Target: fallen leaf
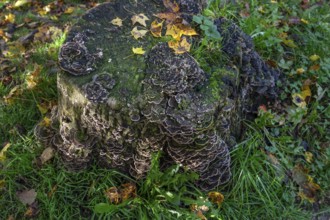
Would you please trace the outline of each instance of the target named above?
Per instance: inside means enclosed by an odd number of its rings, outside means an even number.
[[[178,14],[171,12],[166,12],[164,13],[160,13],[154,14],[154,16],[161,19],[166,20],[166,22],[167,24],[172,23],[174,22],[172,21],[175,21],[179,16]]]
[[[64,12],[64,14],[72,14],[74,12],[75,8],[73,7],[68,7]]]
[[[111,23],[116,26],[120,26],[119,27],[123,26],[122,21],[123,20],[118,17],[114,18],[116,19],[111,20]]]
[[[305,71],[305,69],[303,68],[298,68],[296,71],[296,73],[300,75],[304,73]]]
[[[5,15],[5,20],[4,18],[5,23],[14,23],[15,21],[15,15],[11,13],[7,15]]]
[[[37,216],[39,212],[37,203],[34,203],[28,207],[24,214],[24,217],[29,218],[33,218]]]
[[[137,188],[136,190],[136,185],[131,183],[124,183],[126,184],[122,184],[120,188],[120,192],[122,200],[123,201],[124,201],[130,198],[135,198],[137,193],[136,192]]]
[[[320,65],[318,64],[316,64],[311,66],[310,65],[309,70],[314,71],[318,71],[320,69]]]
[[[50,191],[49,191],[47,195],[48,195],[49,198],[51,198],[56,191],[57,189],[57,185],[54,185]]]
[[[179,41],[182,35],[182,33],[180,29],[175,25],[171,24],[168,24],[166,27],[166,31],[165,35],[168,36],[172,36],[173,39],[177,41]]]
[[[31,190],[25,190],[19,193],[17,193],[18,198],[20,201],[21,202],[25,205],[26,204],[30,205],[34,203],[37,195],[36,191],[33,189],[29,189]]]
[[[314,62],[315,61],[319,60],[320,58],[321,57],[315,54],[313,56],[312,54],[309,58],[310,60]]]
[[[49,127],[51,123],[51,119],[47,117],[42,118],[44,119],[38,124],[41,126],[45,127]]]
[[[121,201],[121,196],[118,191],[117,187],[111,187],[105,191],[105,194],[108,199],[109,199],[110,203],[117,204],[119,204]]]
[[[283,39],[282,42],[287,46],[292,48],[296,48],[297,46],[292,39]]]
[[[1,149],[0,154],[0,162],[3,162],[6,158],[5,153],[11,145],[12,144],[8,143]]]
[[[136,28],[135,26],[132,31],[131,32],[131,33],[135,39],[143,38],[146,34],[148,31],[146,30],[138,30],[137,26]]]
[[[191,44],[188,42],[187,41],[185,37],[180,41],[169,41],[168,43],[169,47],[173,49],[176,55],[177,54],[182,54],[186,52],[189,52],[190,50]]]
[[[308,174],[308,170],[300,164],[294,167],[292,171],[292,177],[295,182],[299,185],[299,191],[298,195],[303,199],[309,201],[310,203],[314,203],[316,199],[316,194],[320,187],[317,183],[314,182],[313,178],[309,175]]]
[[[292,99],[293,103],[299,107],[304,108],[306,108],[306,103],[303,96],[301,94],[297,93],[296,93],[292,95]]]
[[[142,47],[136,48],[133,47],[132,50],[134,54],[142,55],[146,53],[145,52]]]
[[[302,98],[303,98],[305,101],[307,97],[311,97],[311,91],[309,85],[303,85],[301,93],[300,93]]]
[[[313,154],[310,152],[306,151],[304,155],[305,155],[305,158],[308,163],[311,163],[313,159]]]
[[[52,147],[48,147],[45,149],[44,150],[39,158],[41,162],[41,164],[45,164],[47,161],[51,160],[54,156],[55,151]]]
[[[146,23],[147,20],[149,20],[149,18],[143,14],[141,13],[137,15],[133,15],[131,19],[132,21],[133,26],[135,23],[138,23],[145,27],[147,26]]]
[[[16,86],[12,88],[8,95],[3,97],[6,104],[10,105],[14,103],[14,101],[17,97],[23,93],[23,90],[21,85],[16,85]]]
[[[150,30],[151,34],[155,37],[161,37],[162,35],[162,31],[163,21],[161,22],[157,22],[159,21],[155,20],[151,23],[151,26]]]
[[[305,24],[306,24],[310,23],[308,21],[304,19],[300,19],[301,22]]]
[[[264,105],[260,105],[258,108],[258,110],[259,110],[263,112],[267,112],[267,108],[266,105],[262,104]]]
[[[209,200],[213,203],[217,204],[218,206],[219,207],[220,207],[224,200],[224,198],[223,194],[222,194],[219,192],[213,191],[208,193]]]
[[[39,76],[41,72],[41,66],[37,65],[35,65],[35,67],[33,71],[33,72],[28,73],[26,79],[27,87],[28,89],[32,89],[36,86],[39,81]]]
[[[179,11],[180,10],[179,6],[175,0],[163,0],[163,2],[164,6],[172,12],[176,12],[175,13]]]
[[[27,4],[32,2],[32,0],[18,0],[18,2],[17,0],[13,6],[14,9],[17,8],[21,7]]]

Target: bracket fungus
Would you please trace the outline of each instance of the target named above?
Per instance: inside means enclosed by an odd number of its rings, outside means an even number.
[[[167,164],[180,164],[187,169],[199,173],[199,179],[196,183],[202,190],[209,190],[227,182],[231,177],[229,151],[241,126],[240,122],[258,101],[255,97],[275,98],[278,92],[276,86],[279,72],[268,67],[254,49],[251,38],[230,21],[222,18],[216,19],[215,24],[222,36],[222,49],[217,53],[222,53],[229,58],[230,65],[220,63],[212,64],[213,73],[203,70],[195,59],[189,53],[175,54],[167,44],[158,42],[151,36],[136,40],[130,35],[132,24],[123,20],[122,26],[116,26],[109,22],[114,19],[127,17],[127,11],[142,13],[150,19],[155,12],[165,10],[160,1],[140,0],[138,6],[127,1],[118,1],[102,4],[88,11],[71,29],[59,55],[59,63],[63,71],[58,74],[58,82],[59,100],[57,109],[53,111],[52,123],[56,125],[46,129],[37,126],[35,132],[44,142],[56,146],[66,165],[73,170],[84,168],[93,160],[105,166],[125,172],[138,179],[144,177],[150,169],[153,154],[161,150]],[[178,0],[181,12],[190,16],[201,11],[203,1]],[[144,47],[147,51],[144,56],[132,54],[132,47]],[[196,36],[194,40],[198,43],[200,36]],[[152,22],[147,20],[147,26]]]

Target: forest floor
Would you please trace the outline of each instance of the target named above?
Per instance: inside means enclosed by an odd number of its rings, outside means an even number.
[[[245,121],[246,130],[242,139],[231,151],[233,176],[229,183],[208,193],[202,192],[192,184],[197,175],[186,172],[180,172],[179,166],[175,166],[164,172],[158,169],[158,155],[154,157],[152,169],[144,181],[135,181],[125,174],[110,170],[106,170],[94,165],[86,170],[75,173],[68,172],[62,165],[59,157],[53,150],[39,144],[34,136],[33,130],[37,123],[47,124],[47,114],[57,102],[56,73],[60,71],[57,62],[58,52],[68,30],[85,11],[103,1],[86,1],[70,0],[66,1],[0,0],[0,217],[7,220],[28,218],[39,219],[242,219],[329,219],[330,213],[330,107],[329,103],[330,99],[330,4],[323,0],[262,1],[242,0],[234,4],[219,0],[210,1],[208,8],[204,10],[202,16],[211,20],[221,16],[232,20],[245,32],[252,37],[257,51],[269,65],[280,70],[286,80],[278,85],[282,91],[278,101],[278,106],[260,106],[258,117],[253,121]],[[221,48],[221,40],[215,40],[205,35],[203,48],[192,47],[191,54],[196,57],[203,53]]]

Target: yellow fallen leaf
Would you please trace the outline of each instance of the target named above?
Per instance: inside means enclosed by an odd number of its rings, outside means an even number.
[[[292,99],[293,103],[299,107],[304,108],[306,108],[306,103],[303,96],[301,94],[297,93],[296,93],[292,95]]]
[[[11,13],[7,15],[5,15],[5,17],[4,21],[7,23],[14,23],[15,21],[15,15]]]
[[[156,16],[158,18],[166,20],[166,21],[168,24],[173,22],[177,17],[179,17],[177,13],[170,12],[167,12],[163,13],[158,13],[153,15]]]
[[[32,0],[18,0],[18,2],[17,0],[13,6],[13,8],[18,8],[27,4],[28,3],[32,2]]]
[[[156,20],[155,20],[151,23],[151,27],[150,30],[151,34],[155,37],[161,37],[162,35],[162,30],[163,22],[165,21],[159,22]]]
[[[313,56],[312,54],[309,58],[310,60],[314,62],[315,61],[316,61],[321,58],[319,57],[321,56],[319,56],[315,54]]]
[[[303,68],[298,68],[296,71],[296,73],[300,75],[301,74],[305,72],[305,69]]]
[[[304,155],[305,155],[305,158],[308,163],[311,163],[313,159],[313,154],[310,152],[306,151]]]
[[[3,97],[6,104],[10,105],[14,103],[15,98],[16,98],[23,93],[23,89],[21,85],[16,85],[16,86],[12,88],[8,95]]]
[[[70,14],[74,12],[75,8],[73,7],[68,7],[64,12],[64,14]]]
[[[292,48],[296,48],[297,46],[292,39],[283,39],[282,42],[287,46]]]
[[[141,13],[137,15],[133,15],[131,19],[132,21],[133,26],[135,23],[138,23],[145,27],[147,26],[146,23],[147,20],[149,20],[149,18],[143,14]]]
[[[173,39],[177,41],[179,41],[182,35],[182,33],[181,29],[179,29],[176,25],[170,24],[168,24],[166,28],[166,32],[165,35],[168,36],[172,36]]]
[[[223,194],[219,193],[221,192],[211,191],[213,192],[209,192],[208,195],[209,199],[212,203],[216,203],[218,206],[219,207],[220,207],[224,200],[224,198]]]
[[[131,32],[131,33],[135,39],[143,38],[146,34],[148,31],[146,30],[138,30],[137,26],[136,28],[135,26],[132,31]]]
[[[306,24],[310,23],[306,20],[302,18],[303,19],[300,19],[301,22],[305,24]]]
[[[198,33],[191,27],[187,25],[185,25],[181,23],[182,24],[178,24],[177,27],[181,30],[181,34],[183,35],[190,36],[198,35]]]
[[[8,143],[1,149],[0,154],[0,162],[3,162],[6,158],[5,153],[11,145],[12,144]]]
[[[301,94],[301,96],[304,100],[308,97],[311,97],[311,91],[309,85],[304,85],[302,88],[302,90],[300,94]]]
[[[116,26],[120,26],[119,27],[123,26],[122,21],[123,20],[118,17],[117,17],[111,21],[112,24]]]
[[[26,80],[27,86],[28,89],[32,89],[36,86],[39,81],[39,77],[41,70],[41,66],[37,65],[36,64],[34,71],[27,74]]]
[[[142,55],[146,53],[145,52],[142,47],[136,48],[133,47],[132,50],[134,54]]]
[[[182,54],[186,52],[189,52],[190,50],[191,44],[188,42],[187,41],[185,37],[180,41],[170,41],[168,42],[168,46],[174,50],[175,54]]]
[[[42,121],[38,124],[40,124],[40,126],[49,127],[51,123],[51,119],[47,117],[44,117]]]

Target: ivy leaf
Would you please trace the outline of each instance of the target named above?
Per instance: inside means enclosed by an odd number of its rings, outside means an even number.
[[[146,34],[148,31],[146,30],[138,30],[137,27],[134,27],[132,31],[131,32],[131,33],[135,39],[143,38]]]
[[[134,54],[141,55],[145,54],[145,52],[142,47],[137,48],[133,47],[132,50]]]
[[[116,19],[111,20],[111,23],[116,26],[120,26],[119,27],[123,26],[122,21],[123,20],[118,17],[114,18]]]
[[[138,23],[145,27],[147,26],[146,23],[147,20],[149,20],[149,18],[143,14],[141,13],[137,15],[133,15],[131,19],[132,21],[133,26],[134,24]]]

